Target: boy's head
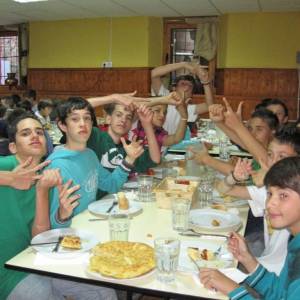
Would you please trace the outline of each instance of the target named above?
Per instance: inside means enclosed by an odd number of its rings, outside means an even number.
[[[264,108],[273,112],[277,117],[280,125],[285,124],[288,120],[288,109],[286,105],[283,100],[278,99],[274,98],[265,98],[267,99],[263,99],[256,107],[255,110],[262,108]]]
[[[289,228],[292,234],[299,233],[300,213],[300,157],[299,156],[285,158],[275,163],[267,173],[265,177],[264,182],[268,190],[267,212],[272,226],[275,228]]]
[[[167,111],[167,105],[156,105],[151,108],[153,115],[152,122],[153,126],[158,127],[162,127],[166,119]]]
[[[86,143],[91,133],[92,127],[92,115],[94,114],[94,110],[88,101],[83,98],[79,97],[70,97],[69,99],[60,103],[57,108],[58,125],[62,132],[66,137],[67,143],[73,142],[81,144]]]
[[[46,154],[46,140],[43,127],[39,120],[31,113],[25,112],[15,117],[8,126],[9,148],[10,152],[26,159],[31,156],[41,158]]]
[[[176,78],[173,85],[176,91],[180,92],[178,93],[182,93],[184,92],[185,97],[189,98],[190,97],[193,95],[194,88],[196,83],[194,77],[190,75],[181,75]]]
[[[300,131],[297,127],[289,125],[285,125],[275,134],[273,139],[270,143],[268,147],[268,164],[270,167],[275,163],[280,160],[287,157],[296,156],[300,156]]]
[[[51,100],[49,99],[43,99],[38,102],[38,107],[37,105],[38,110],[42,116],[46,118],[47,117],[51,114],[53,108],[53,104]]]
[[[264,109],[261,109],[254,111],[251,116],[251,118],[248,122],[248,128],[251,133],[262,145],[267,146],[272,139],[275,133],[278,126],[278,119],[275,114],[274,115],[271,111]]]
[[[118,138],[122,137],[128,133],[131,128],[134,116],[134,112],[125,106],[120,104],[110,104],[105,106],[105,110],[107,114],[106,119],[107,124],[109,125],[108,129],[108,133],[112,136]]]
[[[24,100],[28,100],[32,103],[34,104],[36,101],[36,91],[31,89],[26,91],[23,94],[23,98]]]

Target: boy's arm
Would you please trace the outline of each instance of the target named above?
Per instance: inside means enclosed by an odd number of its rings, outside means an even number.
[[[165,136],[164,140],[163,141],[163,146],[168,146],[176,144],[180,142],[184,138],[187,126],[187,121],[188,117],[187,108],[185,104],[181,104],[176,107],[176,108],[179,113],[181,118],[176,131],[175,134]]]
[[[34,167],[31,166],[32,160],[32,158],[28,158],[24,163],[22,163],[16,167],[13,171],[0,171],[0,185],[10,186],[10,187],[21,190],[26,190],[30,188],[35,182],[37,180],[42,177],[40,176],[42,175],[38,175],[37,172],[42,169],[50,163],[50,161],[46,161]]]
[[[49,193],[50,189],[62,183],[62,180],[58,169],[49,169],[44,171],[36,185],[36,205],[35,216],[34,221],[32,227],[32,237],[40,233],[50,229],[49,205]]]
[[[162,84],[162,80],[161,77],[170,73],[177,70],[184,69],[190,69],[191,64],[187,62],[179,62],[181,63],[176,63],[164,65],[152,69],[151,74],[151,86],[156,95],[158,95],[160,88]]]
[[[150,157],[152,161],[158,164],[160,163],[161,154],[160,153],[160,148],[157,141],[154,131],[152,123],[153,113],[150,109],[144,106],[141,106],[137,111],[138,116],[144,129],[146,137],[147,137],[148,144]]]
[[[214,104],[210,106],[209,107],[209,116],[212,122],[214,122],[218,128],[220,128],[232,141],[240,146],[245,149],[245,145],[243,144],[241,140],[235,132],[224,123],[225,122],[224,109],[223,105],[219,104]]]
[[[115,193],[119,192],[122,187],[127,180],[130,171],[132,166],[123,161],[123,164],[115,168],[113,172],[111,172],[107,170],[99,163],[98,170],[99,173],[98,178],[98,189],[110,193]]]
[[[236,133],[241,140],[242,142],[245,146],[249,153],[251,153],[256,160],[256,161],[266,163],[267,161],[267,155],[268,157],[267,149],[258,142],[244,125],[232,109],[230,105],[225,98],[223,98],[227,111],[225,114],[226,121],[225,121],[227,125],[234,129]]]
[[[203,164],[209,166],[218,171],[226,175],[233,171],[234,167],[231,163],[222,161],[218,159],[211,156],[204,145],[202,150],[198,151],[193,149],[193,147],[190,148],[190,151],[195,155],[190,159],[194,159],[198,164]]]
[[[214,97],[213,92],[211,86],[211,82],[209,76],[209,74],[207,68],[196,64],[195,69],[195,73],[200,80],[203,86],[205,98],[205,103],[197,104],[196,107],[196,113],[197,115],[205,113],[208,111],[208,107],[214,103]]]

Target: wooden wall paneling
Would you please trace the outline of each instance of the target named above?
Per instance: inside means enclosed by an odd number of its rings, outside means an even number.
[[[29,69],[28,76],[28,87],[37,90],[39,96],[42,95],[54,95],[64,97],[71,95],[92,96],[114,93],[131,92],[137,90],[140,95],[148,95],[150,88],[150,68],[113,68],[109,69]]]

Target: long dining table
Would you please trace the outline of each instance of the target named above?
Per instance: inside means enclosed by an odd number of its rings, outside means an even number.
[[[67,259],[47,259],[43,260],[33,247],[29,247],[5,263],[5,267],[11,269],[44,275],[97,285],[107,286],[113,288],[127,291],[129,295],[134,292],[166,298],[196,299],[228,299],[228,297],[221,294],[204,288],[200,282],[197,272],[177,271],[175,281],[171,283],[163,283],[157,280],[155,271],[140,277],[141,278],[119,280],[102,276],[92,276],[88,271],[88,257],[86,253],[82,253],[83,258]],[[160,237],[173,237],[179,239],[183,243],[186,241],[199,241],[205,245],[205,243],[214,244],[218,247],[226,242],[226,238],[210,236],[196,237],[198,236],[182,236],[176,231],[172,229],[172,212],[168,209],[161,209],[157,207],[156,201],[144,203],[140,202],[143,211],[130,219],[129,241],[141,242],[152,245],[155,238]],[[91,214],[87,209],[85,211],[74,217],[71,226],[73,228],[87,231],[94,235],[101,242],[109,241],[109,228],[107,219],[91,220],[95,219],[95,215]],[[238,210],[242,223],[239,232],[244,235],[247,221],[248,211],[248,207],[243,207]],[[233,266],[235,269],[237,265],[236,261]]]

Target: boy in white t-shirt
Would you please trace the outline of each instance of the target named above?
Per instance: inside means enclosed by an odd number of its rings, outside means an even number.
[[[191,75],[182,75],[176,78],[174,85],[174,91],[184,94],[184,98],[187,99],[192,97],[195,84],[195,80],[192,74],[199,78],[204,90],[205,98],[205,103],[194,105],[188,105],[188,122],[195,122],[199,115],[207,112],[209,105],[213,104],[213,94],[211,86],[211,81],[207,70],[205,66],[201,66],[193,63],[185,62],[179,62],[181,63],[168,64],[154,68],[151,72],[151,92],[152,96],[167,96],[170,92],[163,84],[162,77],[174,71],[183,69],[188,71]],[[164,125],[164,129],[171,135],[175,133],[181,119],[180,115],[174,106],[170,105],[169,104],[166,119]]]

